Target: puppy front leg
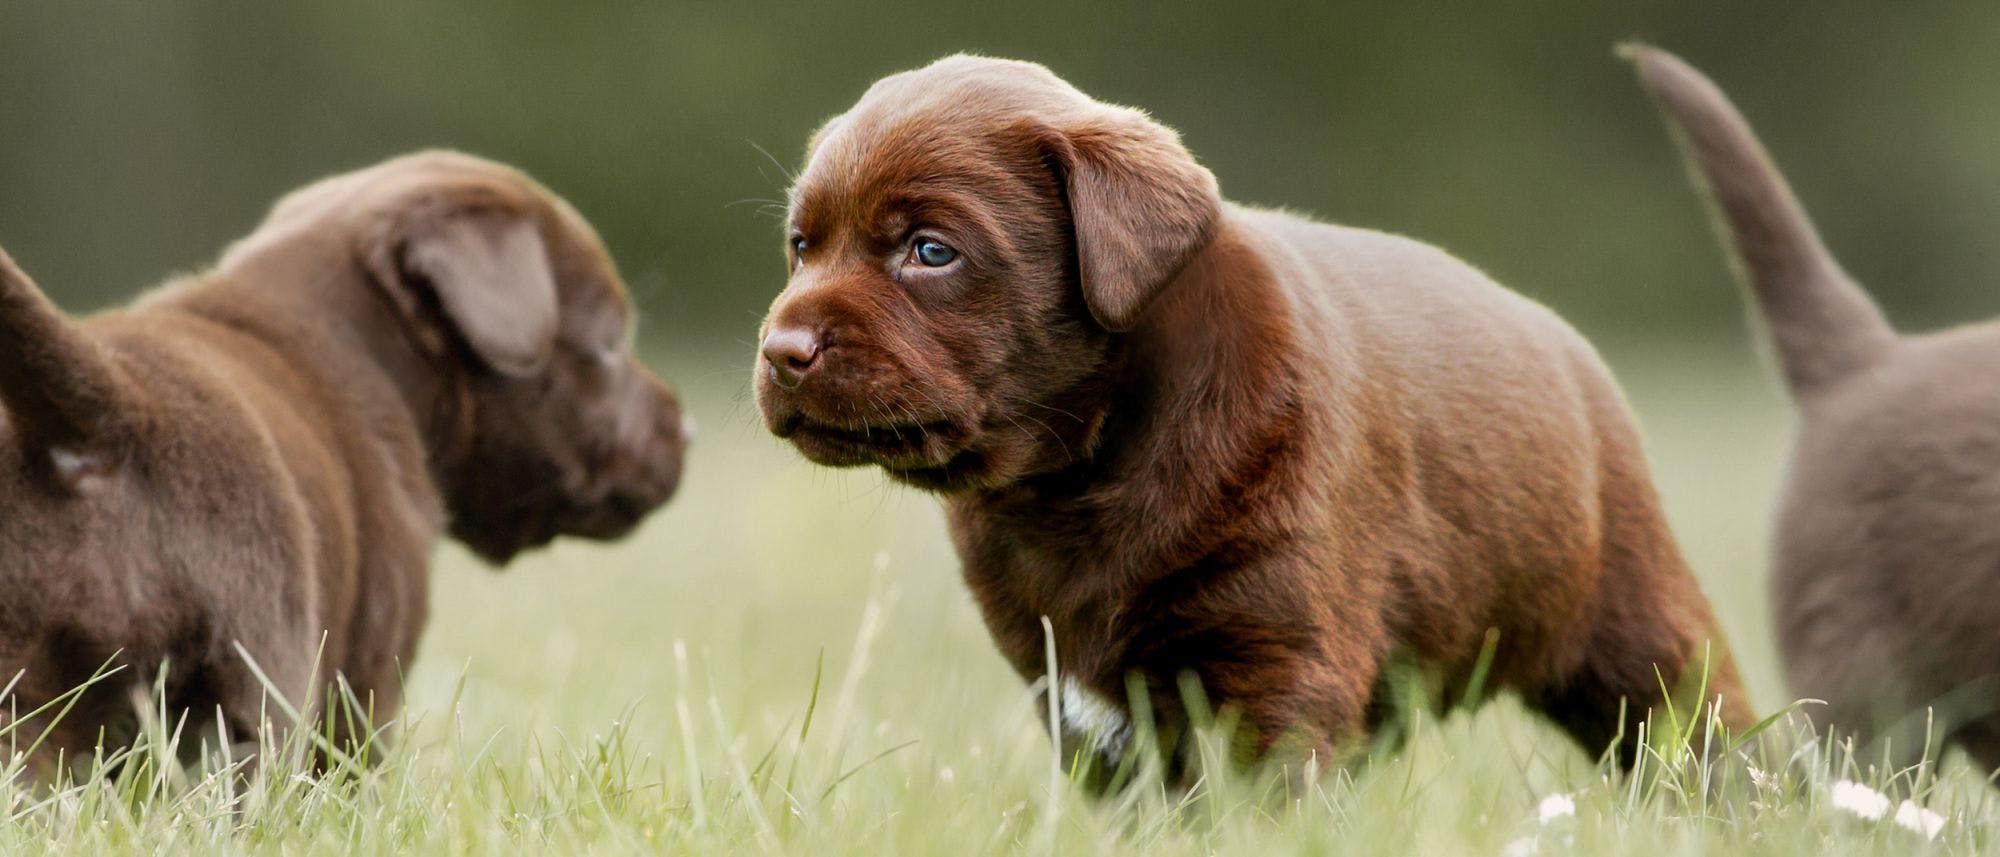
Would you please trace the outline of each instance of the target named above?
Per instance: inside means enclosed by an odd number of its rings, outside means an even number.
[[[1184,790],[1203,777],[1251,770],[1280,771],[1299,786],[1339,763],[1344,746],[1363,732],[1367,700],[1364,677],[1329,682],[1337,674],[1302,659],[1252,663],[1222,659],[1192,663],[1173,672],[1132,673],[1126,703],[1117,704],[1067,678],[1060,682],[1058,751],[1077,782],[1098,794],[1124,786],[1155,761],[1164,782]]]
[[[1255,664],[1212,664],[1205,666],[1205,682],[1219,704],[1218,723],[1236,722],[1229,746],[1233,763],[1273,772],[1280,771],[1298,786],[1365,750],[1367,713],[1376,671],[1373,667],[1340,671],[1324,661],[1302,655],[1298,658]]]
[[[270,762],[263,753],[295,754],[300,761],[311,759],[316,770],[327,767],[323,751],[312,746],[312,736],[295,730],[315,728],[321,709],[316,688],[325,684],[314,680],[317,646],[294,640],[288,644],[272,645],[236,644],[218,662],[206,665],[204,680],[213,693],[220,735],[214,737],[227,742],[231,759],[249,759],[245,775]]]

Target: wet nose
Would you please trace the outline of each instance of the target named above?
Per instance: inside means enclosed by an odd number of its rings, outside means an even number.
[[[762,344],[762,354],[771,368],[774,380],[782,387],[789,389],[797,387],[816,363],[823,349],[823,344],[818,335],[808,329],[800,327],[774,327]]]

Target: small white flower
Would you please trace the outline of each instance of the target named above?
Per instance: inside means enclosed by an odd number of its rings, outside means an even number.
[[[1897,824],[1909,830],[1924,835],[1926,839],[1935,839],[1945,823],[1944,817],[1909,800],[1904,800],[1898,807],[1893,820]]]
[[[1504,846],[1501,852],[1502,857],[1531,857],[1538,852],[1539,845],[1537,837],[1533,835],[1528,835],[1515,840]]]
[[[1891,803],[1887,796],[1864,785],[1844,780],[1833,784],[1830,789],[1830,799],[1833,806],[1866,820],[1878,820],[1888,813]]]
[[[1777,776],[1762,770],[1753,765],[1747,765],[1748,775],[1753,785],[1760,789],[1770,790],[1778,788],[1779,780]]]
[[[1566,794],[1557,793],[1544,798],[1538,806],[1538,819],[1540,824],[1545,826],[1557,820],[1574,816],[1576,812],[1576,806],[1574,800]]]

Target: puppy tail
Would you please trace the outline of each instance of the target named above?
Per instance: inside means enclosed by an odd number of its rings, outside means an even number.
[[[5,252],[0,249],[0,415],[9,418],[31,468],[41,470],[72,487],[107,468],[123,428],[119,404],[124,386],[122,375],[108,354],[56,308]]]
[[[1871,363],[1894,344],[1896,336],[1876,306],[1830,255],[1809,219],[1742,116],[1709,78],[1670,53],[1641,44],[1624,44],[1617,52],[1635,65],[1642,83],[1661,107],[1699,183],[1705,186],[1739,274],[1756,298],[1771,335],[1778,360],[1795,397],[1804,398],[1835,383]]]

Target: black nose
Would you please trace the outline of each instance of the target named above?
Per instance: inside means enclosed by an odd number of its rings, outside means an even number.
[[[762,354],[771,368],[773,379],[782,387],[789,389],[797,387],[817,362],[823,347],[820,337],[809,329],[798,327],[774,327],[762,344]]]

